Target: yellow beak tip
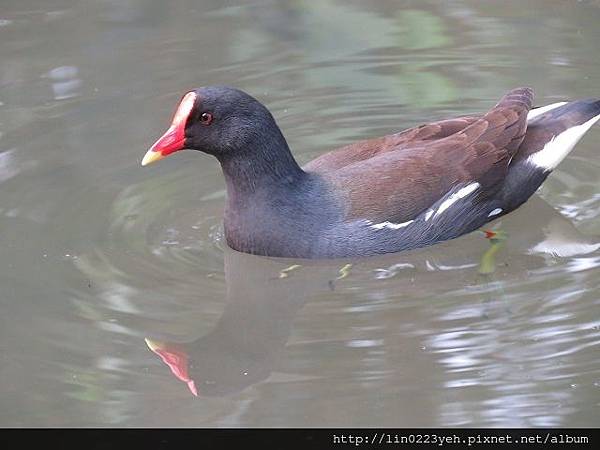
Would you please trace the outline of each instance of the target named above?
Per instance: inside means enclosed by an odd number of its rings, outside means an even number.
[[[161,342],[150,340],[152,339],[144,338],[145,342],[149,349],[154,352],[158,349],[161,348],[162,344]]]
[[[149,150],[145,155],[142,160],[141,163],[142,166],[145,166],[149,164],[164,158],[164,156],[160,153],[162,152],[156,152],[152,150]]]

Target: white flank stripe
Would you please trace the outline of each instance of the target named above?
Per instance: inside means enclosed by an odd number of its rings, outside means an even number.
[[[528,114],[527,119],[529,121],[542,114],[546,112],[561,106],[567,104],[567,102],[560,102],[552,104],[530,110]]]
[[[434,210],[430,209],[426,212],[425,219],[425,221],[428,221],[430,219],[434,212]]]
[[[539,151],[528,157],[528,161],[538,167],[548,170],[554,169],[567,155],[586,132],[590,129],[592,125],[600,119],[600,114],[582,124],[572,127],[555,136]]]
[[[462,188],[456,192],[450,195],[439,207],[435,215],[436,216],[441,214],[456,202],[470,194],[480,187],[480,183],[474,182]]]
[[[409,225],[415,221],[411,220],[403,223],[396,223],[388,222],[388,221],[376,224],[370,226],[371,228],[379,230],[385,228],[393,229],[395,230],[403,228]]]
[[[500,214],[503,210],[500,208],[496,208],[489,213],[487,217],[491,217]]]

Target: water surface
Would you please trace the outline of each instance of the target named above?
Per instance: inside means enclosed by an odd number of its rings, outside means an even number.
[[[314,262],[272,259],[240,254],[225,247],[221,223],[226,188],[215,160],[195,152],[183,152],[144,169],[138,164],[149,145],[163,132],[179,97],[192,87],[225,83],[247,90],[270,107],[300,163],[356,139],[379,136],[435,119],[486,110],[509,88],[528,84],[536,89],[536,105],[600,95],[600,4],[595,1],[410,2],[310,1],[96,1],[3,1],[0,16],[0,408],[0,426],[121,426],[178,427],[251,426],[597,426],[600,401],[600,250],[600,127],[595,127],[525,206],[494,224],[508,235],[489,273],[479,273],[492,245],[479,232],[427,249],[377,258]],[[170,367],[148,348],[145,340],[174,343],[179,359]]]

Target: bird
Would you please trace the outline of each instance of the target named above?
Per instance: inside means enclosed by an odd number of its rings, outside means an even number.
[[[436,121],[384,136],[360,141],[324,154],[301,167],[294,158],[283,134],[267,107],[246,92],[230,86],[206,86],[189,91],[181,98],[168,129],[147,151],[140,164],[144,166],[183,149],[197,150],[216,157],[223,171],[227,193],[223,224],[227,245],[237,251],[263,256],[308,259],[327,259],[364,257],[416,249],[459,237],[515,210],[529,198],[600,117],[600,99],[563,101],[533,108],[533,88],[521,87],[510,90],[487,112]]]

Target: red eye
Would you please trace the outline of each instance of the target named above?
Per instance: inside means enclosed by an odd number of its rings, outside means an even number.
[[[204,112],[200,117],[200,122],[204,125],[210,125],[213,119],[213,115],[212,114],[208,112]]]

